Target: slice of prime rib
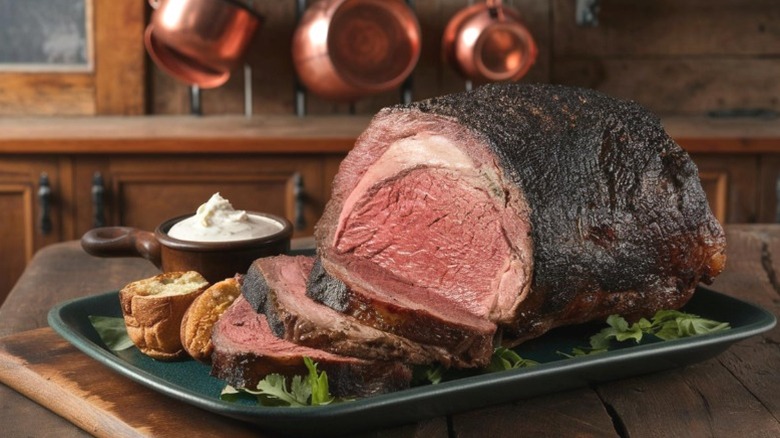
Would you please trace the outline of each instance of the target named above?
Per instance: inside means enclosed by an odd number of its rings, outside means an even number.
[[[412,377],[411,368],[399,362],[372,361],[338,355],[320,350],[297,345],[279,338],[272,333],[264,315],[256,312],[243,296],[239,296],[218,320],[212,333],[212,341],[214,348],[212,355],[212,375],[226,381],[235,387],[254,389],[260,380],[272,373],[288,376],[308,374],[302,358],[309,357],[317,363],[318,369],[327,372],[330,392],[335,396],[365,396],[395,391],[409,387]]]
[[[399,360],[411,364],[428,364],[437,362],[447,365],[459,362],[460,358],[451,356],[449,352],[439,346],[424,346],[397,335],[362,324],[357,319],[334,310],[306,296],[306,284],[314,263],[314,257],[281,255],[261,258],[253,262],[242,281],[242,294],[255,310],[264,313],[272,332],[278,337],[300,345],[325,350],[337,354],[373,360]]]
[[[383,109],[377,114],[342,163],[332,186],[332,197],[314,231],[323,270],[313,276],[308,293],[317,300],[369,323],[423,342],[435,333],[420,329],[416,338],[408,334],[425,326],[431,316],[474,322],[463,315],[501,327],[506,345],[539,335],[556,326],[587,321],[617,312],[629,318],[684,305],[700,281],[709,282],[725,267],[725,237],[721,226],[712,215],[695,166],[688,154],[667,135],[658,118],[636,103],[614,99],[596,91],[552,85],[492,84],[470,91]]]

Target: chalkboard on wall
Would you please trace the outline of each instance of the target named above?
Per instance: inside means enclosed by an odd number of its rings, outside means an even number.
[[[91,12],[91,0],[0,0],[0,71],[83,71],[92,69]]]

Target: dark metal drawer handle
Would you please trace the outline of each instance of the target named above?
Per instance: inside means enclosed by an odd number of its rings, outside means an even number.
[[[293,193],[295,206],[294,207],[294,227],[297,229],[301,229],[306,227],[306,220],[304,211],[305,207],[306,196],[304,183],[302,175],[297,171],[293,176]]]
[[[38,196],[40,211],[39,227],[41,234],[46,235],[50,234],[52,231],[51,208],[52,194],[48,174],[44,172],[40,175],[39,181]]]
[[[104,181],[101,172],[95,172],[92,181],[91,192],[93,211],[93,228],[102,227],[106,226],[106,221],[104,211],[105,202],[104,201],[105,194]]]

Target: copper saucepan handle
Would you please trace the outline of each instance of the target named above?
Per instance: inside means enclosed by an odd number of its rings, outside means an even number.
[[[103,227],[95,228],[85,233],[81,239],[82,248],[90,255],[101,257],[142,257],[150,261],[158,268],[162,268],[161,251],[161,246],[154,233],[133,228],[116,226],[117,227]]]
[[[503,10],[503,4],[502,0],[487,0],[486,3],[487,8],[490,10],[491,16],[495,18],[497,21],[501,22],[506,21]]]

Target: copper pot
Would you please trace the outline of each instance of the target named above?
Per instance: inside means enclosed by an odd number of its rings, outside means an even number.
[[[162,223],[152,232],[121,226],[95,228],[82,235],[81,244],[86,252],[94,256],[103,257],[141,257],[147,259],[164,272],[195,270],[212,283],[231,277],[238,273],[246,273],[252,262],[258,258],[286,253],[289,249],[293,228],[292,224],[284,217],[258,212],[247,212],[271,219],[282,225],[282,230],[263,237],[237,241],[215,242],[201,242],[180,240],[169,236],[168,231],[176,223],[193,215],[192,214],[173,218]]]
[[[232,70],[241,65],[248,47],[256,31],[263,21],[263,17],[256,12],[237,0],[149,0],[150,4],[155,8],[145,32],[144,42],[149,55],[161,69],[175,78],[190,85],[197,85],[203,88],[213,88],[224,84],[228,79]]]
[[[293,37],[293,61],[299,78],[309,91],[321,97],[332,100],[351,101],[364,96],[389,90],[399,86],[411,73],[419,59],[421,39],[419,23],[413,11],[403,0],[319,0],[308,8],[303,15]]]
[[[461,10],[450,20],[444,32],[442,42],[443,56],[460,73],[468,79],[482,82],[487,81],[515,81],[524,76],[536,60],[537,54],[537,45],[518,12],[503,5],[502,0],[488,0],[484,3],[476,4]]]

